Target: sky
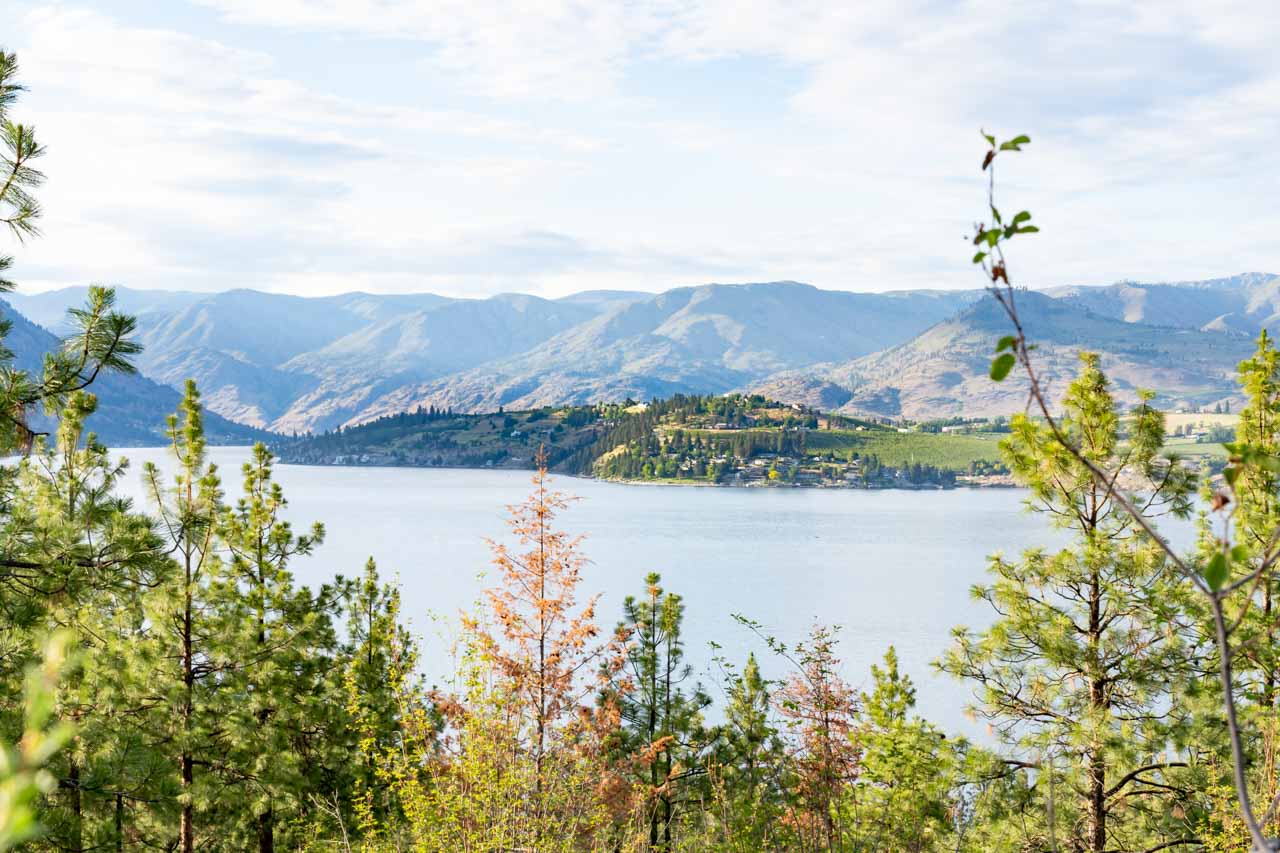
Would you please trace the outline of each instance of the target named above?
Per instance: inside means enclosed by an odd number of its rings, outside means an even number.
[[[981,127],[1004,137],[1026,132],[1033,144],[999,169],[999,204],[1032,211],[1043,232],[1014,245],[1009,272],[1026,285],[1202,279],[1249,271],[1280,272],[1280,2],[1189,2],[810,2],[803,0],[194,0],[20,3],[0,0],[0,47],[17,52],[27,92],[11,113],[46,145],[43,235],[18,248],[12,277],[27,291],[95,282],[142,288],[220,290],[238,287],[312,295],[349,291],[438,293],[472,297],[515,291],[551,296],[592,289],[659,290],[708,282],[798,280],[834,290],[980,287],[965,237],[985,209]]]

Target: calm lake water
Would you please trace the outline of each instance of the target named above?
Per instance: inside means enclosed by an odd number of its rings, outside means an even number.
[[[584,596],[600,593],[600,625],[613,626],[624,595],[642,592],[645,573],[660,571],[666,588],[685,597],[688,658],[719,702],[708,642],[714,639],[734,661],[755,650],[767,674],[782,672],[755,637],[730,617],[736,612],[755,619],[788,644],[802,638],[814,621],[840,625],[847,678],[858,687],[869,683],[869,668],[892,643],[918,688],[920,712],[951,730],[977,734],[977,725],[963,717],[969,689],[932,671],[930,663],[946,648],[953,625],[981,626],[990,618],[986,608],[970,600],[969,588],[984,578],[987,555],[1054,543],[1059,537],[1042,517],[1024,512],[1020,490],[887,491],[723,488],[623,485],[556,476],[555,487],[580,498],[560,519],[563,529],[585,535]],[[443,653],[459,612],[477,602],[491,566],[486,537],[505,539],[504,507],[521,501],[531,489],[529,472],[511,471],[277,466],[277,476],[290,502],[290,519],[298,526],[324,521],[328,537],[317,553],[294,563],[295,577],[313,586],[337,574],[358,575],[367,557],[374,557],[385,577],[400,577],[405,614],[424,637],[427,676],[437,679],[449,671]],[[238,494],[246,448],[214,448],[228,497]],[[141,466],[145,460],[169,467],[163,449],[120,450],[131,461],[130,493],[141,501]]]

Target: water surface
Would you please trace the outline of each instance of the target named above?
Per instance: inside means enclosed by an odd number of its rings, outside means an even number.
[[[1024,492],[1008,489],[930,491],[781,489],[746,489],[618,484],[555,476],[555,487],[580,498],[560,517],[562,528],[585,536],[584,596],[600,593],[600,625],[610,627],[618,620],[623,596],[642,593],[645,573],[661,572],[665,587],[685,597],[689,660],[711,684],[709,641],[715,640],[734,661],[755,650],[768,674],[782,671],[754,636],[731,618],[735,612],[751,617],[786,643],[801,639],[814,621],[840,625],[846,674],[856,686],[869,684],[869,668],[892,643],[918,688],[921,713],[952,730],[976,731],[962,713],[969,689],[933,672],[930,664],[947,647],[953,625],[980,627],[991,618],[987,608],[970,600],[969,587],[983,580],[987,556],[1059,540],[1044,518],[1023,511]],[[489,537],[508,541],[504,507],[521,501],[530,491],[530,473],[522,471],[301,466],[278,465],[276,474],[290,502],[289,518],[298,526],[323,521],[328,535],[321,549],[292,566],[300,581],[315,585],[337,574],[356,575],[371,555],[386,577],[399,575],[405,611],[425,637],[427,675],[435,680],[449,671],[442,652],[459,610],[473,606],[491,576]],[[214,448],[229,500],[239,492],[245,448]],[[141,464],[147,460],[169,467],[165,452],[158,449],[120,450],[131,462],[130,493],[141,499]]]

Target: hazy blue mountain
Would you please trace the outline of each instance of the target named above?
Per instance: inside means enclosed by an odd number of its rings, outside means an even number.
[[[901,345],[843,363],[783,373],[751,387],[776,398],[851,413],[918,418],[935,416],[1007,414],[1024,410],[1027,402],[1027,384],[1016,372],[1001,384],[987,378],[995,342],[1009,331],[1009,322],[1000,305],[988,297]],[[1139,388],[1156,391],[1158,404],[1167,407],[1196,406],[1236,397],[1235,366],[1253,351],[1251,336],[1234,330],[1209,331],[1125,321],[1092,312],[1075,301],[1024,290],[1017,295],[1020,316],[1029,337],[1037,346],[1035,361],[1055,401],[1077,371],[1080,350],[1096,351],[1119,399],[1134,402]]]
[[[1003,326],[979,313],[961,314],[981,299],[982,291],[830,292],[793,282],[681,287],[658,294],[594,289],[553,300],[509,293],[485,299],[456,299],[430,294],[387,295],[356,293],[310,298],[243,290],[212,294],[119,290],[121,307],[139,315],[143,373],[175,388],[190,376],[198,381],[212,410],[238,422],[281,431],[322,430],[428,404],[469,412],[565,403],[763,388],[776,398],[879,414],[1011,410],[1022,404],[984,380],[991,335],[1003,334]],[[1056,368],[1071,373],[1079,345],[1101,350],[1112,362],[1119,386],[1156,386],[1169,400],[1190,401],[1227,396],[1235,390],[1227,376],[1243,340],[1280,319],[1280,276],[1252,273],[1212,281],[1057,288],[1030,296]],[[14,298],[51,325],[84,296],[83,287]]]
[[[1262,273],[1247,273],[1227,278],[1177,283],[1148,283],[1122,282],[1106,286],[1074,286],[1053,288],[1045,291],[1048,295],[1069,301],[1100,315],[1129,322],[1140,322],[1153,325],[1225,331],[1229,330],[1255,335],[1263,328],[1275,329],[1280,318],[1280,276]]]
[[[371,403],[404,387],[469,369],[477,365],[525,352],[562,331],[592,318],[596,311],[591,307],[555,302],[531,296],[505,294],[482,300],[453,300],[369,324],[318,349],[296,356],[282,365],[284,372],[314,378],[314,385],[301,394],[293,396],[287,409],[274,416],[271,422],[275,428],[286,431],[325,427],[369,417]]]
[[[598,290],[591,290],[568,295],[555,300],[562,303],[584,305],[600,308],[617,303],[626,303],[646,300],[652,297],[651,293],[636,291]]]
[[[112,447],[151,446],[168,443],[164,433],[167,417],[175,411],[180,400],[179,391],[141,375],[125,375],[109,373],[100,376],[88,389],[98,397],[99,408],[86,423],[107,445]],[[11,322],[12,328],[3,343],[14,353],[14,365],[39,377],[44,354],[60,347],[60,339],[43,327],[32,322],[4,300],[0,300],[0,315]],[[245,444],[270,437],[258,430],[230,421],[210,412],[205,421],[211,442],[222,444]],[[31,424],[38,429],[49,429],[50,420],[38,413]]]
[[[788,368],[865,354],[905,339],[971,302],[977,292],[846,293],[785,282],[679,288],[658,295],[620,291],[590,291],[555,300],[508,293],[485,299],[453,299],[427,294],[388,296],[354,293],[316,299],[241,290],[211,294],[121,292],[122,306],[139,314],[142,370],[156,380],[177,387],[188,377],[197,379],[211,409],[239,422],[286,432],[328,428],[425,402],[471,411],[518,401],[543,403],[725,390]],[[82,288],[24,298],[49,319],[84,297]]]
[[[976,299],[977,292],[920,292],[865,294],[823,290],[792,282],[737,285],[709,285],[671,290],[643,300],[613,300],[603,312],[519,354],[489,362],[469,371],[397,390],[373,402],[368,414],[383,414],[429,404],[464,411],[491,411],[500,405],[515,408],[668,395],[678,392],[722,393],[783,369],[869,353],[907,338]]]
[[[27,293],[20,290],[4,295],[11,306],[33,322],[55,332],[61,332],[64,328],[66,313],[69,308],[79,307],[85,304],[89,290],[88,286],[74,286],[38,293]],[[139,290],[124,287],[115,287],[117,309],[143,319],[154,313],[170,314],[202,299],[207,298],[208,294],[186,291]]]

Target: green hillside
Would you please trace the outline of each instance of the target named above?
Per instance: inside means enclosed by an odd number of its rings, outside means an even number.
[[[531,468],[539,448],[545,449],[551,467],[568,473],[612,479],[738,485],[874,487],[955,485],[958,476],[1001,474],[996,434],[986,432],[959,435],[914,430],[907,432],[872,421],[822,413],[807,407],[779,403],[761,396],[733,395],[715,396],[677,395],[665,400],[496,412],[477,416],[430,408],[373,420],[363,425],[296,437],[279,447],[284,460],[304,464]]]

